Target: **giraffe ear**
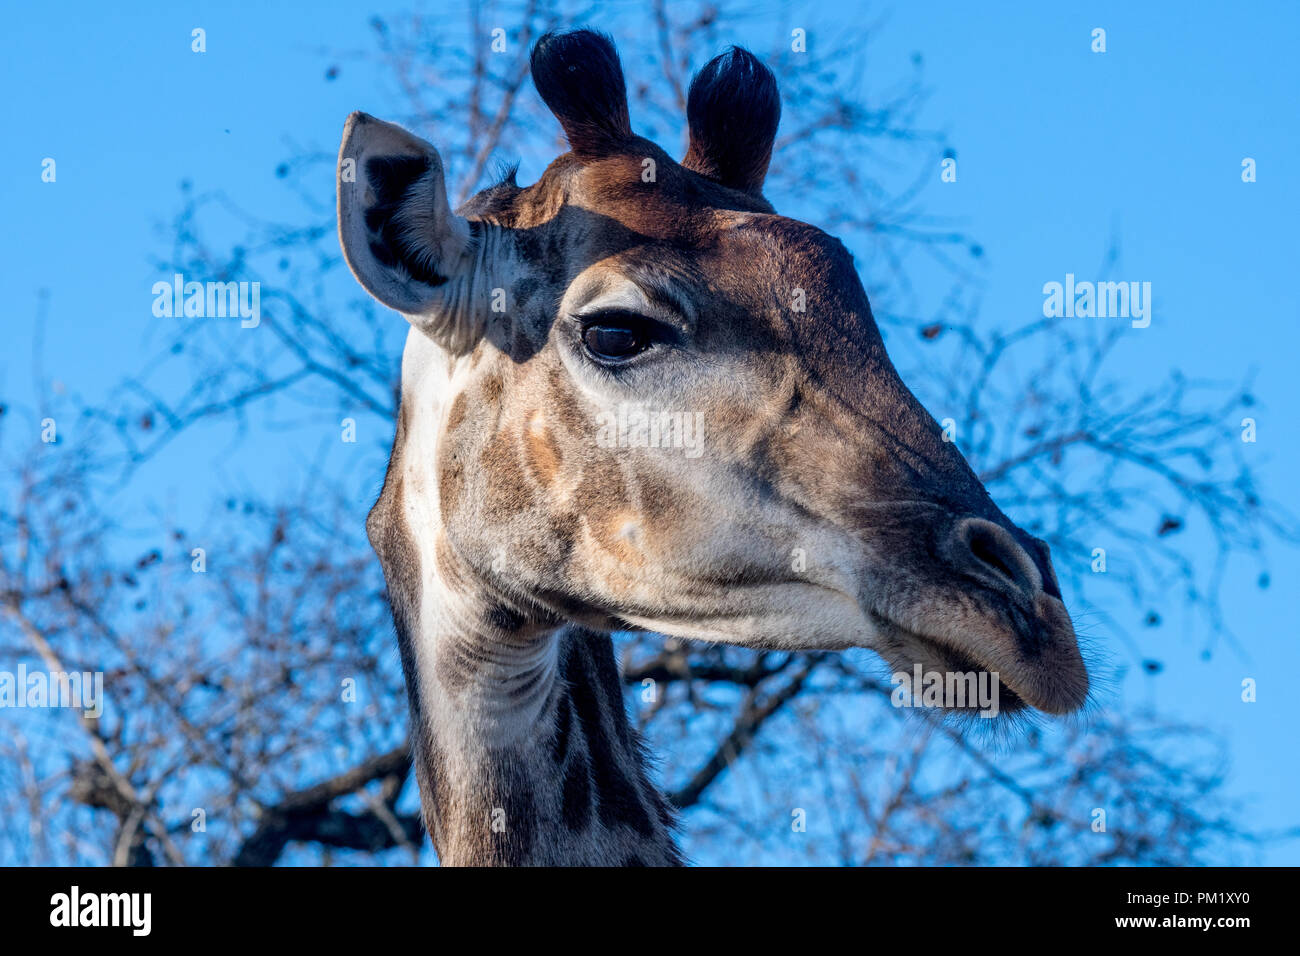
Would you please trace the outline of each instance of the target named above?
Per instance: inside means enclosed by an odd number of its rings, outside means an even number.
[[[588,30],[577,30],[566,33],[548,33],[538,40],[531,53],[531,73],[538,93],[559,121],[574,153],[584,161],[615,153],[632,138],[624,76],[614,43],[607,35]]]
[[[356,111],[348,117],[343,134],[338,165],[338,225],[343,255],[358,282],[381,303],[403,314],[408,320],[446,348],[456,352],[468,351],[482,334],[485,316],[462,296],[448,297],[442,287],[452,279],[471,279],[475,259],[472,227],[468,221],[452,213],[447,199],[442,161],[432,145],[397,126]],[[463,290],[464,281],[452,284]]]
[[[682,165],[723,185],[760,198],[781,113],[780,95],[774,75],[749,51],[734,46],[709,62],[693,79],[689,90],[687,109],[690,144]]]

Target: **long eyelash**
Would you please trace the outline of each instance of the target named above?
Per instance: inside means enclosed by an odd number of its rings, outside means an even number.
[[[655,321],[630,310],[616,309],[604,309],[587,313],[579,313],[574,316],[581,324],[584,329],[594,325],[602,325],[607,324],[614,325],[623,324],[630,328],[649,328],[660,324]]]

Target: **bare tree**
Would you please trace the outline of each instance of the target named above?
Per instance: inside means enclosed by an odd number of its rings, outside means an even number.
[[[276,172],[285,184],[285,212],[272,220],[248,214],[235,196],[185,185],[158,272],[261,282],[264,322],[252,331],[206,319],[171,319],[139,372],[100,401],[58,395],[36,376],[43,407],[8,407],[0,418],[12,488],[0,508],[0,642],[6,660],[37,659],[52,671],[103,670],[111,704],[98,720],[53,711],[0,714],[13,730],[0,735],[0,861],[33,863],[207,864],[327,861],[344,852],[392,863],[431,857],[417,814],[405,741],[405,700],[378,568],[364,539],[362,516],[380,481],[395,414],[402,324],[359,293],[342,268],[333,226],[333,144],[290,148]],[[871,90],[861,67],[875,27],[816,31],[808,54],[792,53],[780,15],[779,42],[766,57],[784,88],[786,111],[767,191],[780,208],[833,231],[858,253],[873,302],[903,376],[937,417],[951,419],[961,447],[997,500],[1023,526],[1048,540],[1090,627],[1122,639],[1132,660],[1145,661],[1140,634],[1170,601],[1201,607],[1210,639],[1231,635],[1216,599],[1225,560],[1300,537],[1294,518],[1263,496],[1234,427],[1252,401],[1247,384],[1165,381],[1135,388],[1110,374],[1110,359],[1132,332],[1052,319],[992,323],[977,316],[980,247],[924,209],[924,190],[950,145],[920,121],[926,96],[920,69],[890,89]],[[1225,755],[1205,732],[1152,714],[1111,710],[1074,725],[1021,724],[999,737],[976,725],[911,718],[890,705],[888,685],[871,655],[769,654],[630,634],[618,636],[629,708],[665,761],[664,786],[687,820],[687,852],[702,861],[889,863],[1186,863],[1248,856],[1262,835],[1239,828],[1220,792]],[[372,20],[373,46],[339,55],[329,69],[380,69],[392,82],[392,116],[438,144],[463,199],[498,175],[502,160],[542,163],[561,149],[557,127],[528,87],[527,48],[544,30],[585,20],[592,10],[548,0],[469,4],[461,30],[417,16]],[[620,33],[637,120],[667,147],[681,146],[689,72],[727,44],[744,11],[714,2],[656,3],[624,13]],[[152,493],[162,475],[217,447],[234,461],[278,430],[316,437],[317,455],[270,488],[222,478],[203,518],[181,520]],[[916,255],[942,270],[950,288],[922,317],[910,279]],[[75,441],[41,442],[33,422],[77,422]],[[1096,547],[1122,549],[1131,559],[1107,575],[1092,573]],[[1191,541],[1197,527],[1216,543],[1210,562]],[[349,418],[365,441],[339,443],[340,420]],[[492,53],[488,39],[496,26],[507,29],[506,53]]]

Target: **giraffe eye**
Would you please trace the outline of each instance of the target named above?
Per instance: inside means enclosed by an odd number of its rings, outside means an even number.
[[[638,317],[619,314],[607,314],[591,318],[582,326],[582,341],[587,352],[596,360],[607,363],[616,363],[626,361],[645,350],[652,342],[646,322]]]

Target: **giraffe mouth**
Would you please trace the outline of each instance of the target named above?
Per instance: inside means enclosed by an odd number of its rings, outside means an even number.
[[[940,695],[938,707],[951,713],[983,713],[992,716],[1022,712],[1032,708],[1055,714],[1073,708],[1031,692],[1032,680],[1018,667],[1008,668],[988,659],[983,659],[970,649],[957,647],[950,640],[915,631],[872,610],[869,615],[884,639],[877,649],[892,668],[894,686],[904,683],[913,688],[913,696],[922,701],[923,696],[915,681],[937,674],[942,686],[952,686],[951,680],[963,675],[973,675],[973,684],[965,685],[976,689],[975,696],[954,701],[950,696]],[[931,706],[925,703],[911,706]]]
[[[992,689],[996,696],[996,710],[1000,713],[1013,713],[1025,710],[1031,706],[1006,680],[1005,676],[993,665],[982,664],[974,658],[940,641],[913,633],[913,638],[924,645],[945,663],[941,673],[964,674],[989,674],[993,680]],[[969,704],[965,709],[977,709],[977,701]],[[949,708],[956,710],[964,708]]]

